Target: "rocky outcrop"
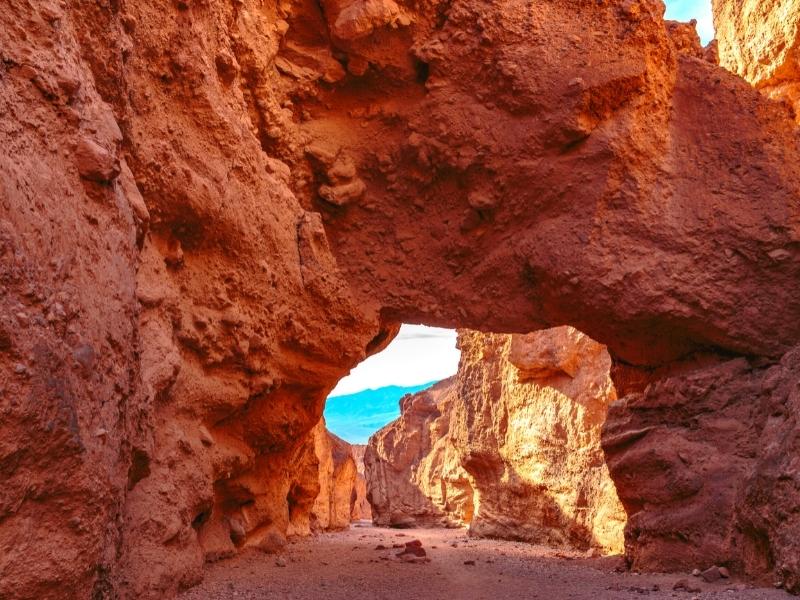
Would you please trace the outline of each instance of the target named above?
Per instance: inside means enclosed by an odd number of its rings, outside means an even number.
[[[315,431],[315,451],[319,461],[317,471],[320,484],[320,490],[311,511],[310,527],[311,531],[334,531],[348,528],[352,519],[356,491],[357,467],[351,445],[326,430],[323,419]],[[295,533],[306,534],[306,530]]]
[[[523,332],[568,323],[607,345],[613,356],[630,365],[653,367],[686,359],[699,352],[779,357],[800,339],[800,263],[797,259],[800,176],[797,129],[783,107],[767,101],[746,82],[710,63],[678,50],[662,21],[663,3],[638,0],[629,2],[546,2],[533,4],[456,2],[440,15],[415,14],[411,26],[388,27],[338,47],[345,55],[365,58],[370,66],[362,76],[351,74],[304,105],[314,117],[299,124],[315,143],[327,145],[328,166],[310,158],[311,204],[321,212],[334,254],[363,304],[399,321],[471,327],[484,331]],[[333,205],[317,190],[332,183],[339,168],[356,174],[366,185],[365,195],[345,205]],[[360,88],[379,81],[386,92],[354,106]],[[388,53],[412,38],[411,55]]]
[[[719,64],[717,41],[714,40],[705,47],[703,47],[696,27],[698,22],[694,19],[687,23],[676,21],[667,20],[665,23],[669,36],[677,51],[682,54],[698,59],[707,61],[713,64]]]
[[[563,327],[526,335],[506,335],[459,331],[459,340],[462,356],[457,376],[422,392],[402,398],[402,417],[372,436],[365,458],[370,496],[377,524],[392,525],[468,524],[473,534],[613,552],[621,551],[625,515],[605,466],[600,443],[600,432],[609,403],[617,398],[609,376],[611,359],[604,347],[571,328]]]
[[[351,519],[353,521],[372,520],[372,513],[371,506],[367,498],[367,486],[365,473],[364,456],[366,449],[366,445],[360,444],[353,444],[351,446],[357,469],[357,473],[354,490],[354,498]]]
[[[7,598],[164,598],[200,580],[203,562],[233,548],[276,548],[293,526],[289,507],[313,506],[310,475],[312,433],[333,384],[362,358],[386,345],[401,320],[517,332],[570,322],[608,345],[620,365],[653,368],[740,355],[780,358],[800,337],[797,131],[785,111],[734,76],[678,51],[665,29],[660,1],[552,1],[528,4],[441,0],[415,5],[385,1],[204,2],[200,0],[7,0],[0,9],[0,475],[0,596]]]
[[[800,592],[797,502],[800,492],[800,473],[797,456],[800,442],[799,407],[800,348],[790,351],[778,364],[761,364],[741,358],[654,383],[642,393],[629,395],[616,403],[610,409],[602,440],[612,477],[629,518],[625,534],[626,554],[634,568],[660,571],[726,565],[732,573],[761,578],[765,583],[782,582],[788,589]]]
[[[460,455],[449,439],[452,413],[457,396],[453,379],[447,379],[424,391],[404,396],[400,401],[401,417],[374,434],[369,440],[364,457],[367,486],[367,497],[372,508],[373,521],[376,525],[398,527],[429,526],[459,526],[467,524],[472,520],[474,497],[472,486],[460,463]]]
[[[800,3],[796,0],[713,0],[714,18],[719,49],[720,65],[741,76],[770,98],[785,101],[792,109],[796,119],[800,119],[800,64],[798,54],[800,43]]]

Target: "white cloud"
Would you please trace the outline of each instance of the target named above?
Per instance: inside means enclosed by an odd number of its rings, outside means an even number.
[[[711,0],[666,0],[667,9],[664,18],[687,22],[693,19],[697,19],[697,30],[703,44],[710,42],[715,36],[711,3]]]
[[[454,374],[457,370],[460,353],[456,347],[456,334],[455,330],[403,324],[398,335],[385,350],[370,357],[353,369],[349,375],[341,380],[331,394],[332,397],[391,385],[410,386],[443,379]]]

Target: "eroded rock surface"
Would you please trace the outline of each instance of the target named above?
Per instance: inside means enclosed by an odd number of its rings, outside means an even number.
[[[201,579],[203,562],[242,547],[278,548],[293,525],[289,507],[313,506],[313,435],[327,393],[356,362],[389,342],[400,320],[521,332],[564,323],[576,324],[629,364],[659,368],[696,353],[780,357],[800,338],[800,287],[797,130],[784,109],[716,66],[677,52],[656,1],[433,2],[416,5],[391,1],[207,2],[203,0],[7,0],[0,9],[0,475],[0,596],[7,598],[166,598]],[[760,489],[766,497],[781,490],[783,480],[767,480]]]
[[[484,334],[461,330],[458,337],[462,355],[457,376],[423,392],[402,398],[402,417],[372,436],[365,456],[369,489],[376,523],[396,526],[469,524],[472,534],[615,552],[621,551],[625,515],[607,471],[600,445],[600,432],[609,403],[617,398],[609,376],[611,360],[605,348],[574,329],[563,327],[525,335]]]
[[[472,519],[474,500],[472,485],[460,464],[460,455],[449,441],[452,412],[457,397],[453,379],[447,379],[417,394],[403,396],[400,402],[401,417],[374,434],[367,445],[364,457],[367,486],[367,497],[372,508],[373,521],[376,525],[399,527],[428,526],[458,526],[468,524]]]
[[[800,42],[800,3],[796,0],[713,0],[714,16],[721,65],[744,78],[769,97],[785,101],[792,107],[796,119],[800,119],[800,57],[797,52]]]
[[[408,26],[378,28],[369,36],[335,45],[346,55],[365,58],[369,66],[363,75],[349,74],[331,88],[321,86],[313,99],[297,96],[311,116],[299,126],[310,137],[311,203],[322,213],[334,253],[362,302],[397,320],[521,332],[567,323],[606,343],[615,357],[639,366],[656,366],[708,350],[779,357],[800,338],[798,201],[800,185],[796,127],[781,106],[765,101],[748,83],[675,45],[661,17],[662,2],[547,2],[451,3],[442,15],[420,11]],[[365,182],[365,193],[345,204],[328,201],[324,186],[339,185],[341,172]],[[359,91],[367,87],[375,91],[364,98]]]
[[[355,497],[353,503],[351,521],[368,520],[372,520],[372,513],[371,506],[367,498],[367,488],[365,472],[364,457],[366,445],[360,444],[353,444],[351,446],[357,470],[355,485],[354,489]]]
[[[258,134],[262,121],[248,111],[256,88],[227,77],[242,70],[262,79],[262,103],[276,103],[277,75],[266,73],[278,46],[274,15],[217,3],[201,14],[182,3],[11,2],[0,8],[2,135],[0,206],[2,257],[2,314],[0,454],[0,595],[4,598],[162,598],[201,580],[203,562],[242,546],[279,547],[289,529],[288,498],[300,459],[330,387],[362,357],[379,324],[358,309],[329,252],[319,215],[305,211],[284,181],[288,168],[264,152]]]
[[[357,477],[357,467],[351,445],[324,429],[324,419],[322,425],[323,431],[319,434],[320,442],[317,447],[317,454],[320,462],[319,467],[320,491],[311,512],[311,531],[341,530],[349,527],[354,509]]]
[[[602,439],[612,477],[629,518],[625,534],[626,553],[634,568],[648,570],[705,569],[713,565],[727,566],[732,573],[760,577],[765,583],[782,582],[788,589],[800,592],[797,499],[800,495],[799,444],[800,386],[800,349],[794,349],[777,364],[763,365],[742,358],[654,383],[642,393],[629,395],[611,406]]]

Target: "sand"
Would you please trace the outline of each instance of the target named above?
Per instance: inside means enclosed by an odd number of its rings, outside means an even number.
[[[468,538],[464,529],[384,529],[361,523],[344,532],[325,534],[291,543],[279,556],[253,551],[208,566],[204,583],[180,595],[181,600],[254,600],[269,599],[306,600],[373,599],[498,600],[507,598],[597,600],[602,599],[680,598],[691,599],[776,599],[793,597],[781,590],[752,588],[733,579],[708,584],[688,574],[640,574],[621,572],[624,563],[620,557],[587,558],[582,554],[522,543]],[[419,564],[406,563],[394,556],[401,551],[391,546],[415,539],[422,541],[430,562]],[[701,588],[701,592],[672,591],[674,584],[682,579]],[[382,543],[388,550],[375,550]],[[475,565],[464,565],[465,561],[474,561]]]

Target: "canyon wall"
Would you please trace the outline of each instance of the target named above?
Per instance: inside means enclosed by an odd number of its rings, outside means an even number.
[[[800,522],[797,511],[800,486],[800,346],[773,364],[739,358],[653,383],[641,393],[629,395],[611,406],[602,439],[610,472],[629,518],[625,537],[626,555],[634,568],[657,571],[727,566],[731,572],[757,578],[768,584],[779,582],[791,591],[800,592]]]
[[[401,417],[371,436],[364,457],[368,499],[372,509],[373,521],[376,525],[398,527],[429,526],[460,526],[468,524],[473,519],[474,493],[469,477],[461,466],[459,449],[454,447],[449,438],[452,414],[457,397],[454,379],[447,379],[421,392],[404,396],[400,401]]]
[[[800,119],[800,57],[798,53],[800,42],[800,3],[796,0],[713,0],[714,18],[719,51],[720,65],[741,76],[770,98],[787,102],[793,109],[796,119]]]
[[[327,393],[352,366],[390,341],[401,321],[520,332],[570,322],[607,345],[627,380],[639,383],[741,355],[777,362],[800,338],[800,164],[792,115],[733,75],[684,52],[670,38],[657,0],[516,2],[351,0],[222,3],[209,0],[4,0],[0,12],[0,592],[3,598],[166,598],[201,579],[203,563],[240,547],[278,548],[314,503],[313,434]],[[785,472],[752,487],[766,499],[784,492]]]
[[[304,210],[286,184],[286,167],[263,151],[258,134],[261,124],[249,84],[226,79],[225,56],[255,77],[278,77],[268,68],[278,46],[274,14],[227,5],[179,6],[171,2],[105,3],[9,2],[0,9],[2,140],[1,171],[2,307],[0,457],[0,596],[7,598],[163,598],[200,580],[203,562],[240,547],[277,548],[290,530],[289,503],[310,505],[317,494],[296,482],[327,392],[364,355],[368,341],[379,332],[378,322],[358,309],[330,254],[319,216]],[[277,112],[278,79],[264,80],[260,103]]]
[[[315,430],[315,451],[319,464],[317,471],[320,483],[320,489],[310,514],[310,530],[315,532],[341,530],[349,527],[356,500],[357,465],[351,445],[326,430],[323,419]],[[294,534],[306,535],[309,531],[295,529]]]
[[[364,456],[366,449],[366,445],[360,444],[352,444],[351,447],[357,470],[356,480],[354,486],[354,495],[353,506],[351,516],[351,521],[372,520],[372,513],[371,506],[367,498],[367,485],[365,471]]]
[[[417,394],[401,399],[402,417],[372,436],[365,456],[369,492],[376,524],[398,526],[423,525],[468,525],[472,534],[610,552],[621,552],[625,515],[607,470],[600,444],[600,432],[609,403],[617,398],[609,376],[611,359],[605,348],[569,326],[523,335],[484,334],[461,329],[458,335],[462,355],[457,375]]]

